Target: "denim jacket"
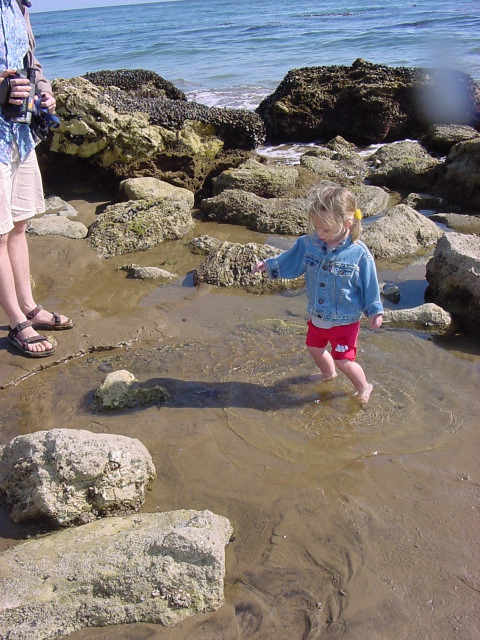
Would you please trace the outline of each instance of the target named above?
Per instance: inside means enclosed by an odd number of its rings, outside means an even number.
[[[273,279],[279,278],[292,279],[305,274],[308,305],[307,310],[309,314],[340,325],[357,322],[363,312],[367,317],[383,313],[374,259],[366,245],[360,241],[352,242],[350,235],[336,248],[328,249],[326,243],[312,235],[303,235],[297,239],[291,249],[276,257],[265,260],[265,264],[268,275]]]

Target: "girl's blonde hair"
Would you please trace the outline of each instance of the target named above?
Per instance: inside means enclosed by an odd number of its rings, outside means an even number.
[[[349,220],[352,224],[350,230],[350,234],[353,242],[359,239],[362,232],[361,213],[357,206],[356,198],[348,189],[338,186],[316,186],[309,194],[308,199],[309,203],[308,210],[308,231],[313,234],[315,230],[314,219],[317,218],[325,224],[334,228],[344,229],[345,222]]]

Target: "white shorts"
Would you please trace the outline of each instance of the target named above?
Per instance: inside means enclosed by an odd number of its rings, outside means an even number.
[[[45,207],[42,180],[35,151],[31,152],[22,163],[15,143],[12,152],[12,161],[7,164],[0,163],[0,236],[12,231],[15,222],[19,222],[30,218],[37,214],[45,211]]]

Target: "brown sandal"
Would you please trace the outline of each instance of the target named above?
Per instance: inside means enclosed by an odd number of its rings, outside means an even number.
[[[69,318],[62,324],[60,315],[56,312],[51,312],[54,320],[54,324],[46,322],[34,322],[33,319],[39,312],[43,310],[42,305],[38,305],[32,310],[26,314],[27,319],[32,321],[32,325],[34,329],[53,330],[63,330],[72,328],[75,324],[73,320]]]
[[[55,349],[53,347],[50,349],[42,351],[31,351],[27,345],[44,341],[49,342],[47,338],[43,335],[39,335],[25,338],[19,336],[19,333],[29,326],[32,326],[32,322],[28,320],[18,324],[14,329],[10,328],[7,338],[9,342],[22,352],[22,354],[28,357],[35,358],[47,357],[55,353]]]

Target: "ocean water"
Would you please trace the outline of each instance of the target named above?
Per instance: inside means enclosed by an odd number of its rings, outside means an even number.
[[[480,2],[469,0],[412,0],[400,3],[396,0],[359,0],[355,2],[340,0],[262,0],[169,0],[150,4],[36,13],[31,14],[37,42],[37,53],[44,66],[47,78],[70,77],[102,69],[141,68],[155,71],[184,91],[190,99],[212,106],[254,109],[264,96],[272,92],[290,69],[308,66],[349,65],[359,56],[371,62],[393,66],[450,66],[465,72],[480,82]]]

